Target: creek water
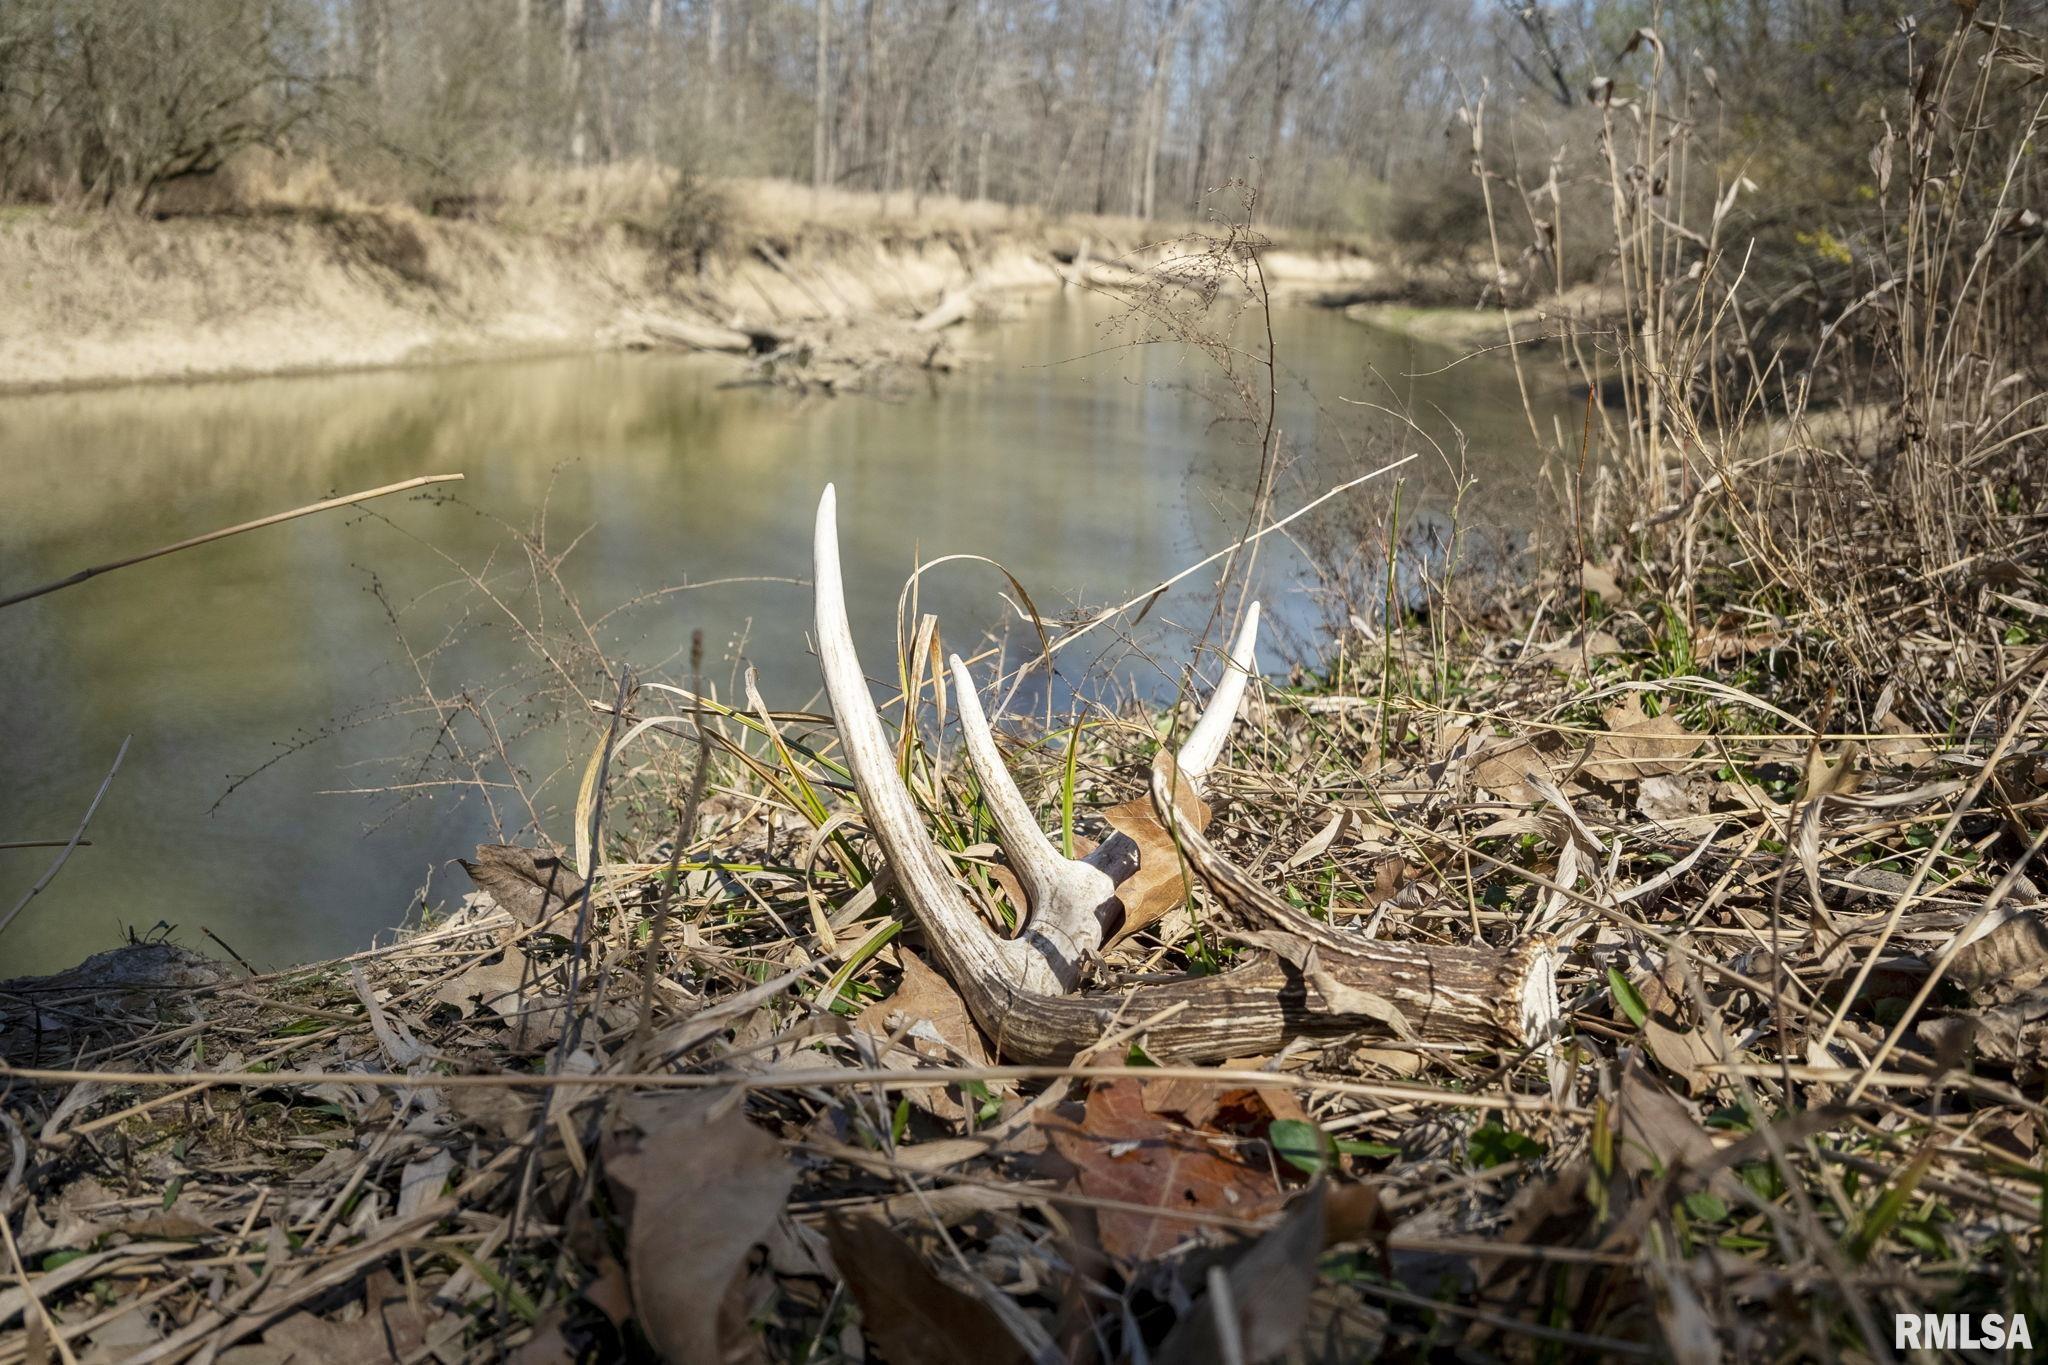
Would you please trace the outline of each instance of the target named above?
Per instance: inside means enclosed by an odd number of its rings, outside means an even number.
[[[705,634],[704,675],[726,696],[751,665],[769,705],[803,707],[819,686],[807,639],[810,524],[820,487],[836,481],[853,619],[872,675],[887,671],[899,590],[918,559],[967,552],[1001,561],[1048,616],[1125,600],[1230,542],[1245,520],[1263,423],[1247,420],[1213,353],[1147,336],[1114,302],[1048,294],[962,338],[980,363],[893,397],[801,398],[781,389],[735,386],[728,361],[664,354],[617,355],[0,397],[0,594],[179,538],[327,496],[427,473],[464,472],[464,484],[281,525],[124,570],[0,612],[0,842],[68,838],[123,739],[134,741],[82,848],[0,939],[0,977],[58,969],[161,922],[198,947],[209,929],[261,968],[358,949],[406,917],[424,883],[439,903],[467,888],[452,860],[493,835],[490,794],[443,785],[445,766],[412,760],[434,749],[446,708],[468,698],[500,715],[507,743],[566,810],[577,778],[559,756],[590,731],[527,705],[533,661],[512,616],[581,629],[550,592],[537,593],[522,536],[542,539],[587,622],[640,597],[593,628],[610,656],[680,680],[692,630]],[[1275,308],[1280,438],[1294,458],[1275,491],[1278,512],[1403,454],[1403,526],[1448,525],[1460,463],[1471,481],[1458,522],[1514,538],[1536,513],[1539,461],[1511,372],[1302,304]],[[1261,658],[1268,671],[1317,645],[1329,573],[1369,574],[1396,480],[1388,475],[1262,543],[1258,572],[1273,625]],[[1213,598],[1213,574],[1203,574],[1062,661],[1063,684],[1170,693]],[[950,649],[1020,628],[995,569],[957,560],[922,576],[918,605],[941,616]],[[1264,319],[1220,323],[1248,393],[1265,403]],[[55,851],[0,849],[0,915],[37,879]],[[1568,400],[1544,393],[1537,408],[1545,433]],[[440,706],[414,702],[426,678]]]

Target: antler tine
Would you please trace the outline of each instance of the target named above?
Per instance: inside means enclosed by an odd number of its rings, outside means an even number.
[[[1057,865],[1065,860],[1040,828],[1029,807],[1001,759],[969,671],[957,654],[949,657],[958,702],[959,718],[969,760],[997,828],[998,842],[1035,906],[1050,894],[1055,882]]]
[[[956,654],[950,660],[968,757],[996,825],[999,844],[1023,885],[1030,903],[1029,932],[1045,939],[1040,951],[1051,949],[1057,971],[1071,990],[1082,957],[1101,946],[1104,929],[1096,911],[1115,896],[1116,879],[1093,864],[1064,857],[1045,835],[1002,760],[966,665]]]
[[[988,991],[1003,994],[1018,988],[1063,991],[1046,957],[1023,942],[997,940],[955,885],[951,868],[924,828],[922,815],[898,768],[855,648],[846,611],[836,525],[836,491],[829,483],[819,500],[814,541],[815,625],[822,673],[846,758],[870,825],[906,899],[924,927],[941,963],[959,984],[982,983]]]
[[[1222,754],[1250,678],[1256,670],[1256,644],[1260,614],[1259,602],[1250,603],[1242,626],[1210,702],[1180,748],[1177,758],[1178,770],[1200,792],[1203,778]]]

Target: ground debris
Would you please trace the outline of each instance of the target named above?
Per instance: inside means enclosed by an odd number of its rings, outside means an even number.
[[[1791,1295],[1838,1320],[1948,1292],[1952,1265],[2032,1265],[2039,1249],[2040,908],[2026,859],[2040,816],[2026,779],[2048,724],[2015,687],[1943,738],[1871,725],[1915,754],[1815,737],[1830,703],[1792,678],[1765,696],[1706,675],[1648,676],[1623,590],[1600,590],[1617,646],[1569,670],[1490,642],[1460,657],[1456,695],[1437,696],[1445,662],[1393,650],[1385,700],[1330,684],[1264,690],[1257,733],[1233,742],[1202,816],[1208,838],[1321,924],[1381,939],[1506,946],[1533,932],[1560,942],[1564,1036],[1523,1053],[1454,1049],[1375,1029],[1198,1070],[1153,1053],[1138,1018],[1066,1074],[1008,1069],[896,898],[819,716],[707,712],[714,793],[679,825],[696,745],[655,728],[608,788],[623,816],[591,850],[587,885],[563,849],[499,843],[470,859],[480,891],[386,945],[338,962],[254,976],[161,940],[53,978],[0,984],[0,1203],[23,1268],[0,1291],[0,1332],[33,1321],[73,1352],[273,1360],[298,1354],[551,1360],[904,1360],[969,1356],[1194,1361],[1242,1359],[1423,1359],[1447,1341],[1485,1357],[1674,1355],[1673,1336],[1714,1322],[1723,1359],[1827,1354]],[[1130,921],[1088,970],[1097,988],[1228,965],[1252,951],[1205,886],[1190,888],[1144,794],[1156,716],[1079,731],[1072,788],[1077,830],[1133,841],[1152,876],[1122,888]],[[1019,905],[960,766],[912,743],[904,763],[947,830],[960,880],[996,915]],[[1029,745],[1016,770],[1025,791],[1061,791],[1060,761]],[[1488,640],[1526,634],[1511,600]]]

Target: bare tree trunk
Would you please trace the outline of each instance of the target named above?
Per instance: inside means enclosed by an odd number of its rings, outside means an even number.
[[[717,125],[719,87],[721,82],[724,41],[724,0],[709,0],[708,7],[702,100],[702,122],[705,133]]]
[[[562,87],[569,111],[568,155],[572,164],[583,165],[587,151],[586,110],[584,96],[584,57],[587,44],[587,0],[564,0],[562,42],[563,66]]]
[[[902,79],[900,92],[893,104],[888,127],[888,174],[884,192],[895,189],[899,172],[907,170],[913,195],[921,195],[924,185],[924,163],[909,145],[910,118],[923,85],[914,73]],[[945,10],[937,19],[931,40],[913,69],[913,73],[933,70],[947,41],[951,25],[958,12],[960,0],[948,0]]]
[[[388,74],[390,39],[390,15],[387,0],[358,0],[357,14],[363,74],[372,92],[380,103],[388,97]]]
[[[1287,106],[1295,76],[1293,49],[1289,49],[1287,56],[1281,60],[1281,70],[1272,83],[1270,114],[1264,153],[1259,167],[1257,183],[1260,210],[1269,222],[1273,221],[1271,197],[1276,196],[1279,185],[1279,176],[1276,165]]]
[[[617,124],[617,104],[614,74],[617,63],[609,57],[612,41],[609,31],[608,12],[602,0],[598,2],[598,21],[601,26],[596,45],[602,54],[596,63],[592,98],[588,103],[594,107],[596,115],[597,160],[608,163],[618,160],[620,148]]]
[[[732,126],[737,129],[746,129],[749,119],[749,86],[755,66],[756,48],[756,31],[753,21],[755,11],[753,5],[742,5],[739,12],[738,71],[727,74],[731,93]]]
[[[642,70],[639,117],[641,154],[651,159],[657,157],[658,125],[658,93],[666,0],[648,0],[644,51],[640,55]]]
[[[1171,69],[1171,53],[1182,24],[1190,10],[1183,0],[1171,0],[1169,11],[1154,46],[1150,79],[1137,133],[1142,166],[1133,186],[1133,212],[1147,221],[1154,216],[1158,161],[1165,122],[1166,88]]]
[[[855,159],[856,165],[866,168],[870,185],[881,189],[880,175],[874,168],[876,136],[875,113],[877,105],[875,83],[879,62],[873,24],[875,0],[864,0],[862,12],[862,78],[859,94],[860,108]]]
[[[1111,83],[1107,101],[1100,107],[1101,133],[1098,144],[1093,212],[1100,214],[1107,212],[1107,190],[1106,175],[1110,140],[1120,108],[1123,67],[1122,57],[1128,16],[1129,0],[1118,0],[1115,32],[1107,52],[1112,65]]]
[[[830,76],[830,29],[832,0],[816,0],[816,70],[813,135],[813,188],[823,189],[831,180],[830,151],[832,114]]]
[[[515,116],[520,150],[529,156],[533,150],[534,130],[531,112],[533,75],[532,68],[532,0],[516,0],[514,26],[516,53],[516,91],[519,113]]]

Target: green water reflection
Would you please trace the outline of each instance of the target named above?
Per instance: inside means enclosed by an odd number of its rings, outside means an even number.
[[[836,480],[855,622],[878,664],[892,635],[896,592],[916,556],[968,551],[1004,561],[1046,609],[1121,600],[1226,542],[1243,517],[1258,433],[1216,417],[1210,361],[1174,345],[1131,346],[1102,300],[1049,296],[968,339],[985,363],[899,400],[797,400],[785,392],[730,387],[727,364],[671,355],[617,355],[465,367],[0,398],[0,590],[318,497],[429,472],[464,471],[458,499],[386,500],[372,514],[328,514],[127,570],[0,613],[0,841],[67,836],[125,733],[135,744],[83,850],[0,941],[0,975],[55,969],[163,919],[194,943],[205,925],[263,967],[358,947],[398,920],[429,873],[450,893],[449,863],[489,832],[481,803],[449,789],[426,794],[393,819],[388,800],[321,793],[391,780],[382,760],[422,743],[417,720],[383,713],[417,684],[383,602],[403,603],[413,644],[430,647],[457,613],[478,610],[454,566],[520,568],[504,524],[545,524],[556,549],[581,537],[562,574],[598,610],[650,589],[697,579],[808,577],[808,523],[821,484]],[[1330,313],[1292,306],[1275,314],[1286,379],[1280,424],[1291,448],[1311,450],[1280,491],[1282,508],[1370,461],[1428,446],[1393,420],[1341,397],[1400,403],[1447,443],[1455,421],[1480,484],[1467,519],[1516,528],[1531,514],[1535,459],[1510,375],[1482,361],[1414,379],[1448,360]],[[614,622],[606,644],[639,664],[674,658],[702,627],[721,689],[751,663],[771,704],[801,706],[816,690],[803,586],[759,581],[674,594]],[[921,598],[960,646],[1003,617],[1000,576],[976,565],[950,565],[928,578]],[[435,668],[444,685],[491,685],[521,652],[486,610]],[[1280,545],[1264,559],[1283,639],[1308,640],[1319,612],[1288,585],[1301,566]],[[1154,659],[1186,657],[1176,623],[1202,618],[1199,592],[1166,598],[1136,631]],[[1433,451],[1408,469],[1407,506],[1442,509],[1451,481]],[[34,881],[50,854],[0,850],[0,911]],[[297,740],[336,732],[264,771],[215,808],[225,788]],[[1123,676],[1142,688],[1147,664],[1132,657]],[[1347,515],[1376,515],[1381,489]]]

